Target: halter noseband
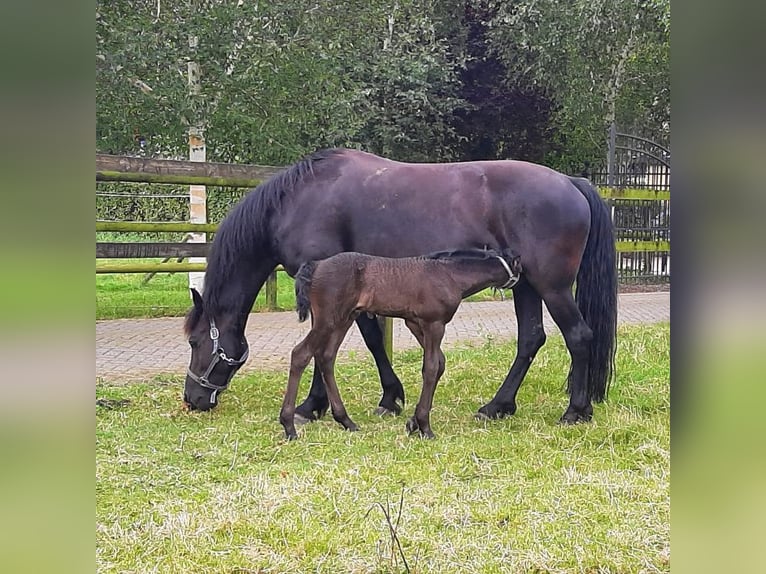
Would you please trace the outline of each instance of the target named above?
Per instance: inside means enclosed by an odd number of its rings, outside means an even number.
[[[504,258],[500,256],[493,256],[499,260],[505,269],[509,276],[508,281],[498,288],[501,289],[508,289],[514,286],[519,282],[520,278],[520,274],[514,275],[508,264]]]
[[[220,334],[212,318],[210,320],[210,337],[213,344],[212,359],[210,364],[206,371],[200,376],[196,375],[189,367],[187,370],[187,375],[198,384],[204,388],[210,389],[213,391],[210,396],[210,403],[215,405],[217,393],[226,389],[235,373],[247,359],[249,355],[249,347],[246,343],[245,349],[242,355],[239,359],[234,359],[227,356],[224,350],[218,343]],[[223,385],[215,385],[207,379],[220,360],[232,367],[236,367],[228,375]]]

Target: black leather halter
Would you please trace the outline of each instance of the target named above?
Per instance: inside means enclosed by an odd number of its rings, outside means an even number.
[[[195,374],[190,367],[187,371],[188,376],[198,384],[203,387],[213,391],[210,396],[210,403],[215,405],[218,392],[225,390],[229,385],[232,378],[237,371],[245,362],[249,355],[249,347],[246,343],[245,349],[242,355],[239,359],[234,359],[227,356],[224,350],[219,344],[218,340],[220,335],[212,317],[210,323],[210,337],[213,344],[212,357],[211,363],[205,372],[201,376]],[[207,379],[217,364],[221,361],[234,368],[229,373],[223,385],[215,385]]]

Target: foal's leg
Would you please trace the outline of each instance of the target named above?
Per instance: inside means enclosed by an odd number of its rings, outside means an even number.
[[[445,358],[440,348],[446,325],[442,323],[428,323],[421,326],[422,332],[424,352],[422,373],[423,377],[423,384],[420,397],[415,409],[415,415],[406,422],[406,430],[411,434],[418,430],[424,438],[434,438],[435,436],[430,426],[430,413],[437,384],[444,370]]]
[[[379,372],[383,393],[376,414],[398,414],[402,411],[398,401],[404,404],[405,400],[404,390],[401,381],[393,371],[390,361],[385,352],[382,332],[376,318],[369,318],[365,312],[357,317],[356,321],[364,340],[374,359]],[[327,410],[329,405],[325,385],[319,369],[315,369],[309,394],[303,403],[296,408],[296,418],[303,422],[315,420],[322,417]]]
[[[325,383],[330,405],[332,410],[333,418],[346,429],[352,431],[357,431],[358,427],[349,417],[342,401],[334,374],[334,365],[339,347],[346,333],[351,325],[350,321],[347,323],[339,326],[332,332],[327,335],[323,347],[315,356],[315,360],[318,367],[322,374]]]
[[[480,408],[476,416],[478,418],[501,418],[505,416],[512,415],[516,412],[516,396],[525,376],[537,353],[545,342],[546,338],[543,326],[542,313],[542,299],[527,281],[522,281],[514,290],[514,304],[518,323],[517,354],[506,378],[491,401]]]
[[[560,422],[570,424],[591,420],[593,411],[587,387],[589,349],[593,335],[591,330],[584,320],[569,289],[564,289],[544,294],[544,300],[552,317],[561,330],[572,359],[568,382],[570,397],[570,403],[568,408],[562,416]]]
[[[295,405],[300,379],[305,369],[314,353],[314,349],[318,342],[317,335],[313,328],[308,334],[293,350],[291,354],[291,361],[288,382],[280,414],[280,421],[285,430],[287,440],[293,440],[297,438],[294,419],[295,411]]]
[[[422,331],[418,323],[414,321],[409,320],[405,320],[405,324],[415,337],[421,347],[425,351],[425,345],[424,336]],[[442,352],[440,358],[438,374],[438,378],[441,377],[445,369],[445,358]]]

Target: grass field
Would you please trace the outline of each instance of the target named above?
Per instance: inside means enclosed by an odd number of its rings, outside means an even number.
[[[183,316],[191,305],[188,287],[188,273],[161,273],[156,275],[147,283],[143,284],[144,274],[106,274],[96,275],[96,320],[107,319],[174,316]],[[277,277],[277,307],[281,310],[293,310],[295,306],[293,279],[283,272],[278,272]],[[495,300],[500,298],[499,294],[491,290],[486,290],[471,297],[469,301]],[[257,297],[254,307],[255,312],[267,309],[263,288]],[[160,260],[140,260],[146,262],[159,262]],[[509,290],[507,297],[513,295]]]
[[[338,364],[338,381],[349,412],[362,429],[357,434],[344,431],[329,417],[301,428],[299,440],[287,444],[277,418],[287,374],[269,372],[237,377],[213,413],[186,413],[180,408],[181,378],[126,386],[99,384],[95,394],[112,408],[98,407],[96,445],[96,557],[99,572],[405,572],[653,572],[669,572],[669,324],[620,329],[618,376],[607,403],[596,405],[593,423],[567,427],[555,424],[568,403],[563,387],[569,363],[561,337],[551,336],[530,371],[519,395],[519,412],[509,419],[481,423],[472,414],[493,395],[513,355],[513,345],[493,343],[447,351],[447,370],[437,390],[431,425],[438,437],[433,442],[405,435],[404,417],[380,418],[372,415],[381,391],[370,359],[363,355]],[[396,353],[394,366],[406,386],[409,416],[419,391],[420,353]],[[382,508],[387,508],[397,534],[393,538]]]

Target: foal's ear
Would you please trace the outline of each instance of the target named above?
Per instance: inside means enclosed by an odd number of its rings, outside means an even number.
[[[523,271],[522,266],[520,260],[520,255],[509,248],[504,250],[504,254],[509,262],[511,270],[514,274],[521,274]]]
[[[193,302],[195,308],[201,312],[203,309],[203,305],[202,298],[199,292],[194,288],[190,288],[191,295]]]

